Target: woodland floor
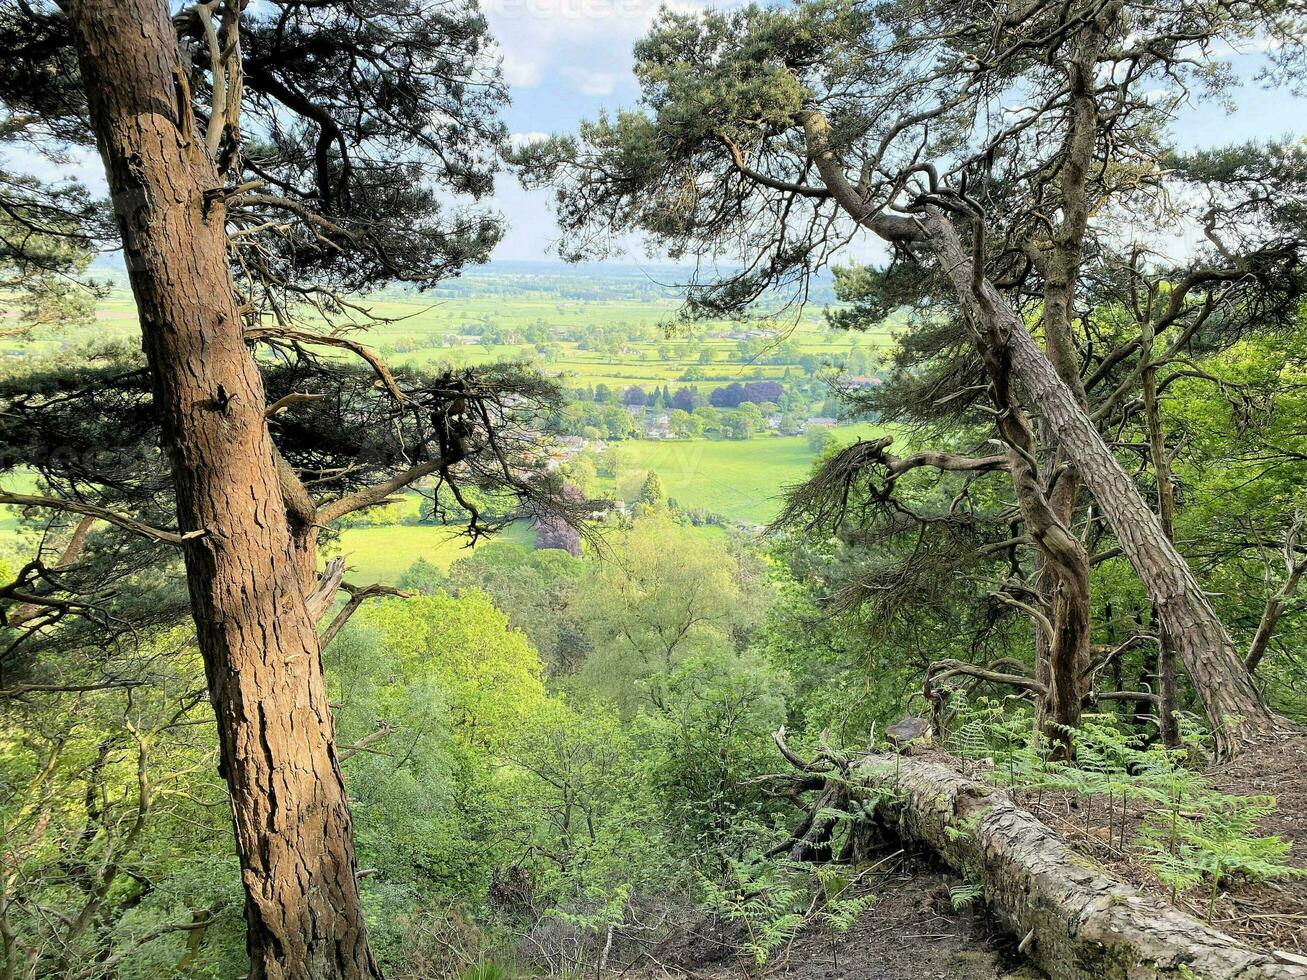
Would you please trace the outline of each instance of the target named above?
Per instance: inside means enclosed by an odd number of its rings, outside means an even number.
[[[1250,946],[1307,955],[1307,878],[1261,883],[1234,882],[1210,904],[1206,890],[1177,896],[1174,905]],[[1171,893],[1129,849],[1148,809],[1136,801],[1125,801],[1124,849],[1122,845],[1122,803],[1118,797],[1109,809],[1108,800],[1075,801],[1057,794],[1017,792],[1013,797],[1109,873],[1165,901],[1171,901]],[[1307,869],[1307,738],[1288,737],[1263,745],[1231,762],[1212,767],[1207,773],[1209,785],[1224,793],[1247,796],[1268,795],[1276,798],[1277,809],[1259,824],[1260,834],[1279,836],[1294,843],[1287,863]],[[975,778],[984,779],[986,774],[971,767],[959,767],[957,759],[940,753],[937,758]]]
[[[980,904],[958,912],[952,907],[949,891],[963,880],[925,855],[899,857],[883,871],[864,879],[862,886],[880,897],[846,934],[834,939],[817,928],[805,930],[761,967],[737,955],[744,937],[732,933],[682,932],[624,962],[613,974],[640,980],[683,977],[698,980],[782,978],[789,980],[994,980],[1044,977],[1017,954],[1016,943]],[[1130,847],[1148,810],[1136,801],[1080,800],[1051,793],[1018,791],[1014,797],[1105,871],[1162,900],[1171,901],[1170,889],[1157,880]],[[1175,905],[1250,946],[1307,955],[1307,879],[1255,884],[1234,882],[1210,904],[1207,893],[1177,896]],[[1289,862],[1307,869],[1307,738],[1284,738],[1207,772],[1211,787],[1228,794],[1275,796],[1278,809],[1260,824],[1260,832],[1294,841]],[[925,749],[933,758],[974,778],[986,780],[987,771],[936,750]]]
[[[1261,831],[1293,841],[1290,863],[1307,869],[1307,738],[1287,738],[1209,774],[1212,785],[1223,792],[1244,795],[1269,794],[1277,799],[1277,810],[1261,822]],[[1307,877],[1289,881],[1246,886],[1219,900],[1211,920],[1217,927],[1251,943],[1307,955]]]
[[[898,858],[884,872],[864,879],[863,886],[880,897],[846,934],[833,938],[816,927],[800,933],[788,946],[778,950],[763,968],[737,956],[738,936],[681,935],[640,956],[622,973],[627,977],[649,980],[661,978],[699,978],[705,980],[780,978],[791,980],[993,980],[1000,978],[1041,978],[1045,975],[1024,964],[1015,951],[1015,943],[978,903],[973,909],[954,911],[949,891],[963,881],[920,855]]]

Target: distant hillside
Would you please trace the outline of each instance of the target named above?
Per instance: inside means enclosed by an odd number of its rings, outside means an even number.
[[[591,263],[572,265],[557,261],[513,261],[505,260],[468,268],[459,278],[447,280],[435,289],[423,292],[424,296],[454,298],[492,296],[550,298],[569,300],[679,301],[684,295],[686,285],[694,276],[694,268],[661,264],[611,263]],[[117,288],[128,288],[126,272],[117,253],[98,257],[92,268],[96,278],[108,281]],[[813,282],[809,303],[819,306],[835,302],[832,276],[824,271]],[[416,287],[397,287],[382,291],[387,298],[399,298],[418,294]]]

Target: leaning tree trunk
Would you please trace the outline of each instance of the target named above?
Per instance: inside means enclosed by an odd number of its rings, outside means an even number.
[[[892,214],[870,201],[848,179],[831,143],[830,125],[818,110],[804,109],[795,118],[803,128],[811,157],[832,198],[850,217],[889,242],[925,245],[950,283],[982,347],[1001,344],[1016,375],[1056,436],[1066,460],[1075,466],[1115,532],[1122,549],[1145,586],[1214,724],[1219,752],[1227,756],[1249,741],[1270,734],[1285,723],[1268,710],[1248,675],[1230,637],[1183,557],[1167,538],[1150,508],[1022,321],[961,246],[958,234],[942,211],[931,205],[918,215]]]
[[[196,127],[167,4],[162,0],[79,0],[70,11],[86,94],[119,222],[166,448],[174,479],[180,528],[204,533],[184,546],[192,609],[218,725],[222,769],[229,786],[246,899],[250,977],[307,980],[380,976],[370,953],[357,888],[349,809],[337,759],[316,631],[296,563],[266,425],[263,383],[245,339],[228,263],[220,182]]]
[[[1273,732],[1283,723],[1267,707],[1248,676],[1232,640],[1190,568],[1165,533],[1154,514],[1031,335],[1030,331],[987,279],[975,280],[971,257],[963,252],[957,233],[942,213],[932,212],[922,220],[928,242],[977,331],[993,333],[1006,345],[1015,374],[1058,438],[1067,459],[1075,465],[1113,529],[1123,551],[1141,579],[1176,650],[1197,689],[1215,729],[1219,752],[1227,756],[1249,741]]]

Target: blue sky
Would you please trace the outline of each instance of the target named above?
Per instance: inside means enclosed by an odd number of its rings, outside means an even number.
[[[639,94],[631,70],[631,48],[657,14],[658,0],[483,0],[490,25],[503,50],[505,71],[514,100],[505,120],[517,138],[529,138],[531,134],[568,131],[602,109],[632,105]],[[1226,52],[1222,60],[1228,60],[1244,84],[1234,93],[1239,109],[1231,115],[1212,102],[1186,110],[1176,122],[1176,136],[1184,146],[1197,147],[1254,139],[1307,135],[1307,101],[1282,91],[1268,91],[1252,79],[1263,62],[1261,55]],[[499,179],[496,204],[508,220],[510,228],[494,257],[501,259],[526,260],[554,257],[547,250],[559,234],[549,209],[548,193],[526,193],[506,174]],[[856,249],[868,258],[881,253],[878,244],[866,242]],[[682,0],[671,5],[683,11],[707,6]],[[638,250],[627,261],[642,258]]]
[[[639,94],[631,71],[633,43],[647,30],[659,8],[658,0],[482,0],[491,28],[502,49],[504,69],[513,100],[505,121],[516,138],[573,130],[581,120],[594,117],[601,108],[630,105]],[[497,204],[511,226],[494,257],[502,259],[525,260],[547,258],[548,246],[558,235],[549,207],[548,193],[524,193],[510,175],[502,175],[497,185]],[[692,9],[700,4],[676,3],[677,9]]]
[[[482,0],[493,33],[498,40],[513,101],[504,117],[517,139],[530,139],[536,134],[571,131],[583,119],[592,118],[602,109],[633,105],[639,93],[631,70],[631,46],[648,28],[659,9],[659,0]],[[1263,61],[1262,55],[1227,52],[1223,55],[1244,82],[1233,94],[1239,107],[1232,115],[1213,102],[1183,111],[1176,124],[1176,136],[1184,146],[1197,147],[1258,138],[1307,135],[1307,100],[1284,92],[1267,90],[1252,80]],[[517,260],[555,259],[548,248],[558,236],[546,192],[525,193],[509,173],[500,175],[493,204],[508,220],[509,229],[494,258]],[[64,169],[95,188],[105,185],[99,160],[95,153],[81,153]],[[855,242],[850,258],[872,259],[884,254],[878,242]],[[48,162],[18,153],[8,155],[10,164],[48,172]],[[673,0],[669,6],[685,11],[707,7],[696,0]],[[638,249],[624,261],[641,261],[644,255]]]

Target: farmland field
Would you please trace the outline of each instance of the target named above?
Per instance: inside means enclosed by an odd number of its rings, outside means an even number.
[[[588,287],[588,298],[573,298],[565,294],[578,288],[569,276],[510,276],[485,271],[459,282],[457,290],[439,289],[425,295],[383,294],[359,301],[380,323],[356,337],[381,351],[392,366],[468,366],[506,360],[532,360],[572,385],[685,384],[702,389],[737,380],[778,379],[786,375],[786,364],[762,363],[780,345],[825,360],[838,360],[857,345],[870,350],[887,342],[891,326],[852,336],[829,330],[815,306],[798,319],[751,325],[761,355],[742,355],[737,340],[726,335],[741,328],[728,322],[705,322],[690,328],[674,321],[679,306],[670,290],[652,290],[640,299],[606,298],[620,286],[600,278]],[[59,353],[93,341],[114,339],[136,344],[138,335],[131,293],[118,284],[99,303],[94,324],[56,330],[39,326],[28,340],[0,340],[0,354],[25,358]],[[562,338],[585,331],[624,338],[619,349],[604,351]],[[547,354],[519,336],[534,328],[536,333],[556,335]],[[705,377],[681,379],[695,368]]]
[[[887,344],[893,324],[855,335],[830,330],[817,306],[786,322],[677,324],[678,293],[642,272],[588,275],[560,268],[476,271],[426,295],[390,291],[361,301],[378,321],[365,333],[354,334],[395,367],[465,367],[504,361],[528,362],[586,399],[607,388],[615,405],[634,389],[660,394],[659,406],[636,418],[644,426],[656,412],[670,412],[665,393],[690,389],[700,401],[730,383],[779,382],[800,406],[783,407],[794,433],[806,417],[828,413],[818,373],[831,367],[872,371],[877,348]],[[687,438],[624,438],[606,443],[617,453],[617,477],[598,478],[591,492],[611,495],[649,471],[657,471],[666,495],[683,507],[710,512],[730,525],[759,526],[776,516],[782,489],[802,478],[816,454],[805,435],[777,435],[774,430],[755,429],[748,438]],[[327,550],[344,555],[356,581],[393,581],[419,557],[443,569],[468,553],[456,529],[416,523],[408,513],[405,523],[347,527]],[[29,335],[0,339],[0,367],[21,371],[40,359],[68,355],[83,345],[113,340],[135,347],[139,337],[131,294],[110,274],[111,287],[98,304],[94,323],[62,327],[36,326]],[[17,509],[0,506],[0,543],[20,533]],[[34,492],[32,474],[20,470],[3,479],[10,491]],[[503,535],[528,546],[535,540],[530,526],[515,525]],[[870,424],[837,428],[841,441],[876,431]],[[415,512],[418,498],[411,493],[402,509]],[[725,533],[721,528],[703,528],[705,534]]]
[[[816,455],[804,435],[739,441],[688,440],[660,442],[632,441],[621,444],[617,452],[623,468],[656,471],[667,496],[683,506],[708,510],[734,520],[764,525],[778,514],[783,488],[802,480]],[[856,425],[833,430],[838,440],[850,442],[859,437],[868,437],[881,430],[871,425]]]
[[[395,525],[391,526],[349,528],[342,532],[337,546],[331,549],[332,554],[340,554],[345,558],[350,580],[362,583],[380,582],[393,584],[417,559],[423,559],[444,571],[457,560],[471,554],[468,537],[459,534],[459,529],[426,525]],[[534,533],[528,525],[518,523],[492,538],[482,538],[477,547],[491,540],[508,540],[530,547],[534,542]]]

